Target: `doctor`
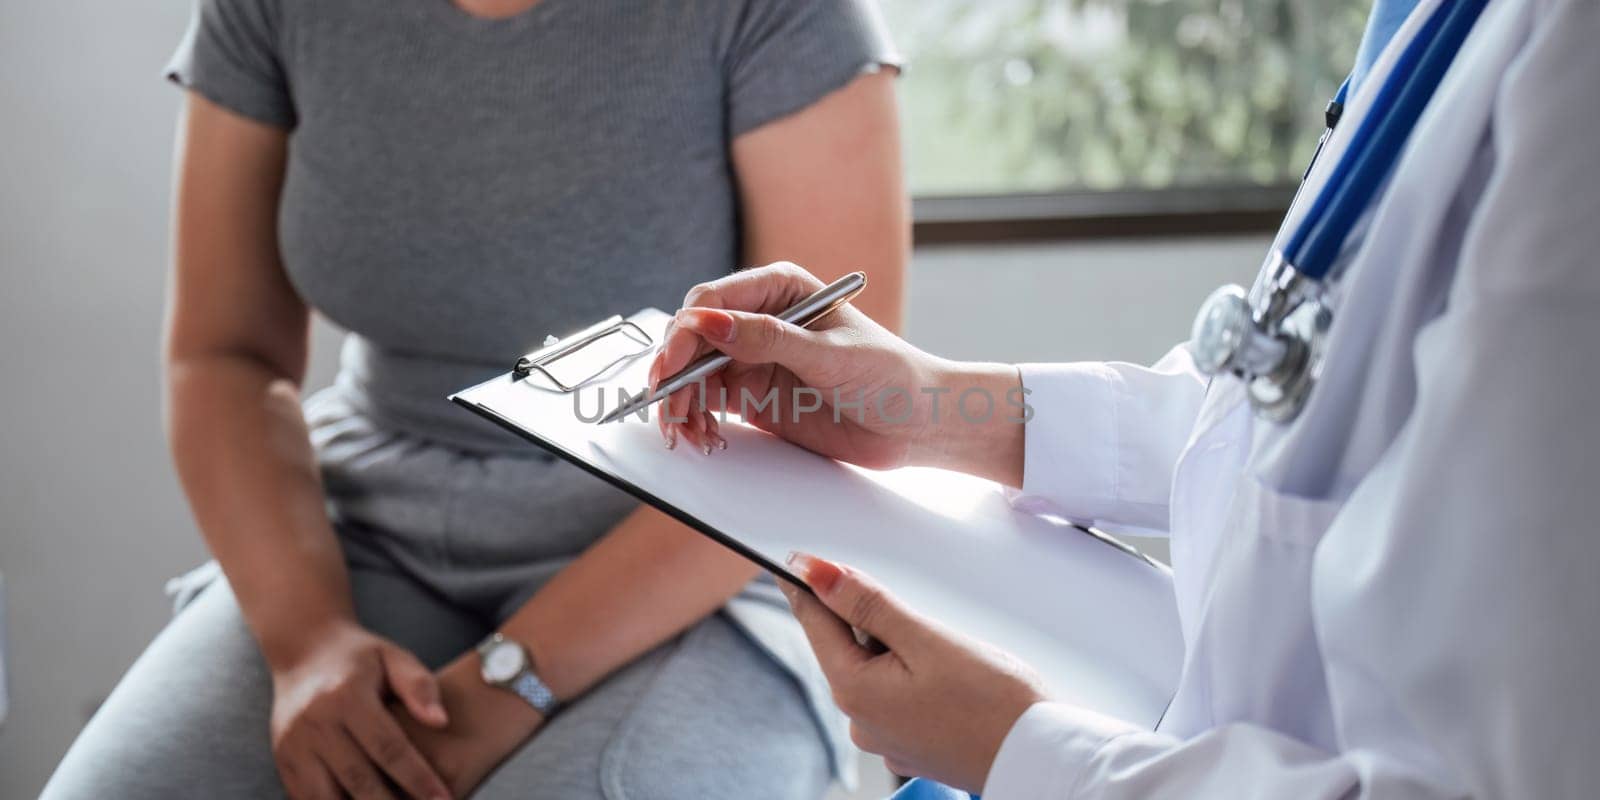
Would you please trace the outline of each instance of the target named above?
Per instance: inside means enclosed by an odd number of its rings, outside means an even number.
[[[1168,532],[1186,652],[1179,692],[1156,732],[1044,697],[1026,666],[941,628],[851,568],[798,555],[793,563],[818,596],[790,595],[860,747],[883,754],[896,773],[926,776],[994,800],[1064,798],[1594,797],[1600,782],[1600,562],[1600,420],[1600,163],[1592,138],[1600,127],[1600,5],[1591,0],[1492,0],[1476,19],[1359,213],[1339,235],[1322,280],[1295,280],[1275,258],[1245,302],[1258,319],[1230,317],[1227,302],[1209,308],[1191,341],[1149,368],[1117,363],[1010,365],[954,363],[919,351],[847,306],[810,331],[768,317],[821,285],[792,264],[752,270],[696,288],[678,315],[652,375],[670,374],[710,347],[735,357],[708,393],[811,387],[828,399],[909,386],[1026,391],[1035,416],[1025,425],[935,414],[926,393],[885,414],[784,413],[770,431],[829,456],[876,468],[912,463],[961,470],[1009,485],[1017,504],[1112,529]],[[1371,71],[1354,77],[1345,108],[1273,250],[1284,258],[1298,232],[1318,225],[1319,198],[1350,176],[1367,119],[1391,112],[1382,87],[1405,83],[1414,56],[1457,0],[1421,0],[1382,48],[1367,42]],[[716,445],[716,423],[688,390],[668,400],[672,415],[691,419],[666,433]],[[1271,304],[1291,282],[1310,317],[1281,323]],[[851,625],[878,637],[890,650],[879,655],[856,644]]]

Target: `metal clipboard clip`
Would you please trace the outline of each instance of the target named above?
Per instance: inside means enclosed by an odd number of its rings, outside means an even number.
[[[655,342],[648,333],[631,321],[616,315],[563,338],[547,337],[542,347],[519,358],[512,369],[512,382],[520,381],[537,372],[563,393],[571,393],[604,375],[619,365],[629,362],[654,350]],[[564,382],[549,369],[564,359],[614,336],[624,337],[634,345],[626,352],[611,359],[586,377],[571,383]]]

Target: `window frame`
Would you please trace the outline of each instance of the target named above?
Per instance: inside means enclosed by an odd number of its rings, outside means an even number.
[[[1056,192],[953,196],[922,196],[913,198],[913,235],[916,245],[976,244],[1015,241],[1064,240],[1255,233],[1271,233],[1277,229],[1295,194],[1296,185],[1263,186],[1241,184],[1124,190],[1072,190]]]

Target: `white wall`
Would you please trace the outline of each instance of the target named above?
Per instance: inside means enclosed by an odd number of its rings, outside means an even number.
[[[157,359],[164,277],[171,140],[178,95],[159,80],[159,71],[186,23],[189,0],[0,2],[0,352],[0,570],[5,576],[12,714],[0,732],[0,799],[34,796],[82,721],[166,618],[163,580],[200,560],[203,552],[172,475],[161,434]],[[1015,360],[1105,358],[1151,361],[1185,333],[1195,304],[1220,280],[1240,280],[1252,271],[1265,242],[1249,237],[990,248],[945,248],[918,254],[911,285],[911,337],[931,350],[953,356]],[[320,381],[330,370],[332,333],[320,331],[315,356]]]
[[[1266,236],[1217,236],[1130,241],[1120,240],[1047,244],[1021,244],[927,248],[916,253],[910,285],[908,337],[923,348],[947,357],[1025,362],[1036,361],[1115,360],[1150,363],[1188,335],[1196,309],[1210,292],[1223,282],[1247,282],[1254,273],[1269,242]]]

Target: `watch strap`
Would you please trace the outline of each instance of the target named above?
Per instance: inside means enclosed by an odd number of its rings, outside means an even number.
[[[561,705],[552,691],[531,669],[525,669],[505,687],[524,700],[546,717],[550,717]]]

